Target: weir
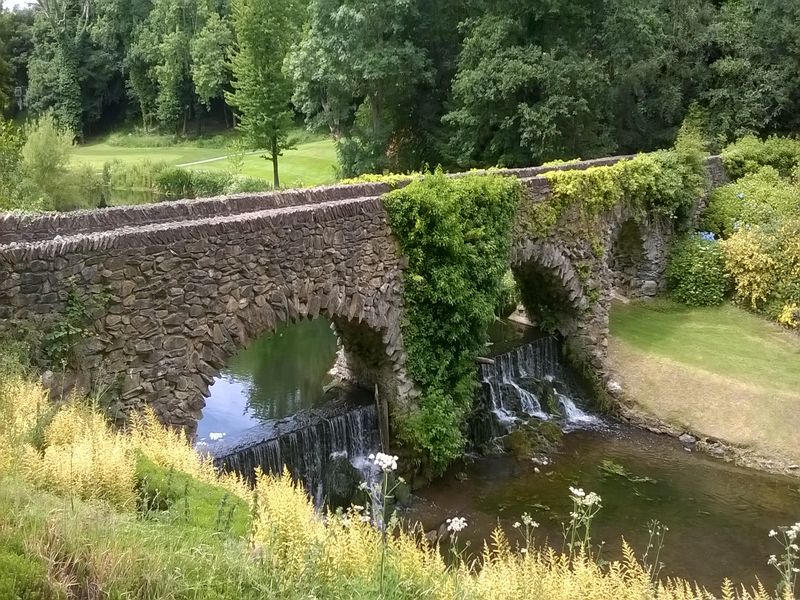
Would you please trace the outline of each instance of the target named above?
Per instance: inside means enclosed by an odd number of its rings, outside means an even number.
[[[256,469],[275,474],[287,469],[295,479],[302,483],[318,507],[330,502],[348,505],[347,495],[357,490],[358,484],[372,475],[367,457],[381,448],[375,399],[372,393],[361,389],[351,389],[336,399],[322,405],[304,409],[283,418],[267,420],[256,426],[206,445],[218,468],[238,473],[253,482]],[[477,367],[482,389],[476,396],[474,414],[469,433],[471,446],[484,447],[493,440],[507,434],[523,423],[532,419],[553,421],[565,430],[595,425],[600,421],[579,407],[580,397],[569,370],[562,361],[561,341],[553,337],[542,337],[508,346],[494,356],[494,364],[482,364]],[[296,336],[309,335],[309,331],[297,330]],[[279,343],[287,338],[279,338],[272,343]]]

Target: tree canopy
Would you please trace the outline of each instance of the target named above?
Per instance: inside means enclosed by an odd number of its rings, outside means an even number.
[[[327,132],[337,141],[343,174],[354,175],[369,171],[404,171],[442,164],[449,168],[494,165],[514,166],[552,160],[649,150],[670,145],[686,116],[703,123],[718,146],[742,134],[797,133],[800,107],[800,4],[783,0],[551,0],[527,4],[505,0],[297,0],[286,2],[237,0],[38,0],[31,10],[0,10],[0,109],[9,117],[26,107],[34,117],[51,110],[61,125],[81,135],[136,118],[146,130],[160,129],[182,134],[210,119],[228,125],[234,111],[250,141],[271,156],[273,138],[279,155],[291,126],[303,125]]]

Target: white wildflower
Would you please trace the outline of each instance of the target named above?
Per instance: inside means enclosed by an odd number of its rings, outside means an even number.
[[[585,491],[581,488],[575,488],[570,486],[569,489],[572,496],[576,498],[582,498],[586,495]]]
[[[519,522],[515,522],[513,525],[514,528],[517,529],[521,527],[521,523]]]
[[[218,441],[225,437],[226,433],[222,432],[210,432],[208,438],[212,441]]]
[[[773,529],[771,529],[769,533],[769,537],[776,537],[778,532]]]
[[[397,468],[397,464],[398,456],[389,455],[384,453],[378,452],[376,455],[370,454],[369,459],[384,472],[389,471],[395,471]]]
[[[457,533],[461,531],[467,527],[467,523],[465,519],[460,517],[455,517],[451,519],[447,519],[448,524],[447,529],[452,533]]]
[[[770,555],[769,559],[767,563],[769,565],[777,565],[778,562],[777,557],[776,555]]]

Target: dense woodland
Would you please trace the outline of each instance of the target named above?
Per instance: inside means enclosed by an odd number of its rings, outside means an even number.
[[[190,136],[210,126],[239,124],[251,146],[277,156],[291,141],[287,134],[298,121],[331,134],[337,144],[343,174],[410,170],[433,164],[462,169],[480,165],[526,165],[551,160],[648,150],[669,145],[685,117],[701,120],[719,144],[747,133],[795,133],[800,109],[800,4],[791,0],[545,0],[521,3],[505,0],[40,0],[29,10],[0,12],[0,106],[8,117],[50,111],[81,140],[124,124]]]

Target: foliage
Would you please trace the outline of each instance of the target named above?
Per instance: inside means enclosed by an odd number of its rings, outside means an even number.
[[[637,156],[629,160],[622,160],[610,166],[593,167],[583,170],[556,170],[545,173],[552,192],[551,198],[532,207],[528,214],[528,226],[533,234],[543,236],[548,235],[566,212],[572,208],[576,209],[584,220],[594,217],[622,202],[640,210],[678,220],[686,217],[691,206],[702,194],[705,184],[705,155],[697,135],[689,132],[679,137],[675,149]]]
[[[417,87],[431,78],[431,65],[426,51],[417,44],[416,34],[419,17],[418,3],[405,0],[311,0],[309,4],[309,26],[287,61],[295,84],[294,104],[300,108],[312,125],[326,126],[338,141],[343,177],[351,177],[362,173],[399,170],[391,157],[403,144],[405,132],[400,128],[401,106],[407,106]]]
[[[75,289],[70,289],[65,304],[64,315],[44,337],[42,344],[42,350],[45,358],[51,366],[63,368],[75,358],[73,354],[76,346],[87,335],[92,311],[105,303],[106,296],[102,294],[88,299],[81,297]]]
[[[701,227],[723,237],[728,237],[744,226],[755,225],[775,225],[788,218],[800,216],[800,187],[781,176],[777,170],[770,165],[747,173],[736,181],[716,189],[712,192],[708,207],[701,220]]]
[[[68,173],[67,168],[74,137],[73,132],[59,126],[53,113],[47,113],[27,125],[25,134],[26,140],[22,150],[22,166],[24,177],[30,182],[31,188],[30,192],[43,199],[48,208],[58,208],[66,200],[64,183]]]
[[[173,199],[189,198],[193,196],[192,173],[188,170],[177,167],[167,167],[159,172],[156,178],[156,185],[158,190],[168,198]]]
[[[544,48],[524,34],[524,21],[503,12],[484,16],[473,24],[460,53],[457,73],[453,82],[453,108],[444,118],[455,130],[450,142],[452,152],[460,166],[492,163],[510,166],[520,166],[584,153],[593,156],[609,152],[614,147],[608,135],[607,75],[601,62],[575,48]]]
[[[575,514],[566,530],[571,556],[533,545],[532,532],[537,525],[527,514],[522,517],[526,527],[525,547],[517,550],[498,527],[480,556],[481,568],[474,569],[460,560],[449,566],[438,548],[426,543],[419,528],[400,528],[394,518],[378,529],[369,514],[359,507],[322,516],[315,509],[305,491],[288,476],[258,474],[255,489],[250,490],[228,477],[219,478],[211,463],[201,458],[183,436],[158,424],[151,413],[134,422],[131,437],[112,432],[97,411],[74,402],[60,408],[47,430],[44,454],[73,452],[75,469],[91,464],[90,476],[97,481],[94,489],[77,485],[84,479],[42,480],[26,461],[42,462],[41,454],[29,445],[27,456],[1,468],[0,487],[0,590],[26,599],[55,598],[65,589],[77,597],[90,597],[91,590],[103,590],[109,597],[251,599],[272,597],[345,599],[378,597],[382,583],[386,599],[416,598],[488,600],[533,597],[545,600],[704,600],[712,596],[677,579],[654,585],[646,568],[626,548],[624,561],[600,565],[579,551],[591,548],[591,523],[600,501],[596,495],[570,489]],[[19,446],[38,418],[34,409],[46,396],[40,385],[20,376],[0,376],[0,440],[9,439],[9,432],[20,431]],[[734,590],[726,583],[721,597],[727,600],[776,600],[763,590]],[[130,482],[129,494],[138,488],[140,504],[108,494],[122,481]],[[97,444],[90,460],[77,450],[92,440]],[[109,440],[125,450],[123,456],[105,454]],[[37,484],[57,490],[58,496],[35,489]],[[61,468],[65,470],[69,454],[64,454]],[[110,499],[84,502],[81,497]],[[458,529],[467,524],[459,518]]]
[[[168,167],[164,166],[155,177],[155,189],[169,199],[177,199],[201,197],[207,197],[244,192],[255,192],[270,189],[270,184],[262,179],[241,176],[222,171],[189,170],[177,167]]]
[[[409,263],[405,278],[404,295],[407,317],[403,325],[404,344],[408,353],[408,370],[423,392],[418,411],[409,416],[397,415],[399,439],[426,468],[439,473],[462,451],[464,419],[471,405],[476,383],[475,358],[484,345],[488,326],[493,321],[510,250],[512,225],[522,186],[516,179],[493,176],[470,176],[454,180],[437,173],[384,197],[391,226]]]
[[[722,304],[729,289],[729,281],[725,265],[725,258],[722,246],[719,242],[702,238],[697,235],[689,235],[678,241],[672,249],[666,276],[668,287],[673,298],[682,303],[692,306],[705,306]]]
[[[495,314],[501,318],[506,318],[514,312],[521,301],[521,295],[513,274],[510,270],[503,275],[498,294],[498,299],[495,310]]]
[[[722,243],[725,253],[726,267],[734,282],[736,300],[753,309],[766,311],[769,316],[776,319],[784,313],[786,306],[800,302],[800,219],[795,218],[787,221],[778,226],[753,226],[743,227]]]
[[[753,175],[766,166],[773,167],[781,177],[789,177],[800,162],[800,140],[782,137],[772,136],[765,139],[760,139],[753,135],[749,135],[737,140],[724,148],[721,154],[728,175],[735,181],[747,175]]]
[[[18,193],[18,187],[22,166],[22,149],[25,142],[23,134],[10,122],[0,118],[0,209],[15,208],[15,203]]]
[[[299,0],[280,0],[276,2],[267,2],[260,0],[232,0],[232,18],[236,39],[236,45],[231,61],[234,80],[232,84],[234,91],[226,96],[227,101],[236,108],[239,116],[239,127],[252,150],[266,149],[265,157],[273,162],[273,184],[275,188],[280,187],[278,161],[282,151],[294,146],[288,135],[293,126],[293,116],[290,105],[292,93],[291,81],[283,72],[283,63],[292,44],[299,32],[299,16],[302,4]]]

